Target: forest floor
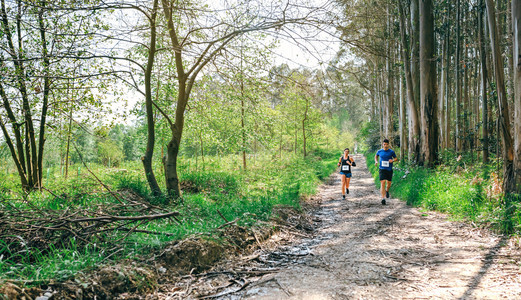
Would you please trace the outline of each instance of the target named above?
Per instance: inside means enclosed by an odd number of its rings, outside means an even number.
[[[250,255],[226,260],[206,273],[184,276],[174,283],[165,282],[163,287],[148,297],[152,299],[367,299],[521,299],[521,250],[512,239],[506,238],[468,224],[452,221],[446,215],[407,206],[404,202],[391,198],[386,206],[381,205],[379,193],[361,155],[355,155],[358,165],[354,172],[347,200],[342,200],[339,174],[333,174],[310,202],[308,219],[312,228],[298,232],[287,226],[261,244],[259,249]]]

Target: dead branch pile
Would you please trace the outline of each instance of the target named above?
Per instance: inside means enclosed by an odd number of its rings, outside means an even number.
[[[67,246],[73,239],[77,245],[82,246],[92,243],[103,243],[117,245],[131,234],[137,232],[151,234],[170,234],[140,229],[152,221],[169,218],[175,221],[179,222],[176,218],[179,212],[169,212],[159,207],[153,206],[145,202],[130,201],[113,204],[102,204],[85,208],[78,207],[59,210],[47,209],[42,209],[25,200],[26,208],[20,209],[8,201],[3,198],[0,202],[0,255],[8,259],[17,260],[30,253],[29,249],[38,249],[41,254],[49,250],[51,246],[57,248]]]

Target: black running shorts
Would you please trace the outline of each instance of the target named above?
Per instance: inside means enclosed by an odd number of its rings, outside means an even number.
[[[379,171],[379,175],[380,181],[385,180],[392,181],[393,171],[394,170],[390,170],[380,169]]]

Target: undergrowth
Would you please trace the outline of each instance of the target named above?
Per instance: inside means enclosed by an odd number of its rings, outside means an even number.
[[[497,173],[497,163],[483,164],[466,159],[447,152],[445,156],[445,164],[439,166],[434,169],[412,166],[402,160],[393,167],[393,179],[391,189],[391,195],[404,201],[409,205],[442,212],[449,214],[454,220],[463,220],[491,228],[501,233],[519,235],[521,231],[521,204],[517,201],[507,201],[501,190],[501,182]],[[378,169],[374,164],[374,153],[366,153],[368,167],[374,178],[376,187],[380,188]]]
[[[270,155],[258,155],[249,159],[247,169],[242,170],[236,156],[222,157],[205,157],[205,163],[196,168],[194,160],[182,159],[178,170],[183,191],[183,202],[169,203],[167,198],[153,198],[139,162],[130,163],[118,169],[107,169],[103,166],[89,165],[89,169],[112,190],[119,191],[119,195],[129,195],[127,191],[165,209],[180,212],[178,219],[161,219],[136,228],[165,234],[154,234],[136,233],[126,236],[126,232],[107,232],[108,240],[117,240],[124,237],[117,246],[99,241],[80,245],[73,239],[58,245],[51,245],[44,251],[34,248],[26,247],[14,254],[11,249],[15,248],[0,239],[0,280],[17,280],[38,283],[54,280],[62,280],[104,262],[130,258],[150,253],[170,242],[195,234],[211,235],[212,231],[228,221],[237,220],[239,225],[254,226],[260,221],[268,220],[274,207],[280,205],[300,209],[300,199],[315,193],[319,183],[336,169],[337,153],[323,152],[304,158],[289,154],[282,157]],[[17,176],[0,173],[0,210],[32,208],[59,210],[93,209],[118,201],[83,168],[77,166],[66,180],[59,169],[48,172],[44,181],[45,189],[41,192],[24,193],[16,182]],[[164,186],[164,174],[157,164],[156,175],[160,185]],[[25,243],[21,237],[17,248]],[[0,228],[0,234],[7,232]]]

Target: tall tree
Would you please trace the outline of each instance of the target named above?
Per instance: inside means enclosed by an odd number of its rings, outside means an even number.
[[[419,158],[420,148],[420,128],[417,105],[415,99],[415,93],[414,91],[415,87],[412,79],[411,64],[409,59],[410,55],[408,40],[406,34],[405,14],[401,0],[397,0],[400,14],[400,30],[402,47],[401,48],[401,53],[404,69],[407,94],[407,98],[408,112],[410,124],[409,129],[409,143],[408,147],[409,151],[409,159],[415,162],[417,162]]]
[[[153,159],[153,155],[155,144],[155,130],[154,107],[152,92],[152,74],[156,53],[157,26],[158,0],[154,0],[152,10],[150,14],[147,13],[146,16],[150,24],[150,39],[148,47],[147,62],[144,74],[145,92],[145,105],[147,124],[147,145],[142,161],[144,168],[146,178],[153,195],[157,197],[161,195],[161,190],[156,179],[152,165]]]
[[[80,11],[76,3],[56,3],[45,1],[9,1],[1,0],[0,7],[0,98],[2,102],[0,120],[0,126],[17,170],[23,187],[27,190],[41,187],[46,138],[50,113],[58,115],[60,111],[50,111],[54,101],[68,88],[67,83],[71,76],[70,71],[82,65],[88,68],[86,50],[93,42],[88,37],[92,37],[93,22],[98,26],[102,23],[94,17],[97,13]],[[79,31],[84,38],[79,38]],[[70,4],[74,7],[64,7]]]
[[[488,162],[489,154],[488,150],[489,146],[489,142],[488,127],[489,129],[488,120],[487,78],[488,78],[486,47],[485,43],[484,28],[485,25],[483,21],[484,15],[485,6],[483,0],[479,0],[478,17],[479,45],[481,72],[481,90],[482,112],[482,128],[483,150],[483,162],[486,163]]]
[[[168,0],[162,0],[162,6],[170,41],[170,48],[173,52],[176,73],[175,77],[177,81],[177,93],[175,103],[175,111],[173,120],[166,114],[162,115],[170,122],[170,139],[167,145],[167,150],[164,159],[165,179],[168,195],[175,199],[181,196],[177,166],[177,162],[185,121],[185,112],[190,99],[190,95],[197,78],[201,71],[221,53],[232,40],[248,32],[282,28],[286,24],[299,22],[300,26],[312,17],[310,11],[316,11],[311,8],[302,13],[304,6],[294,6],[288,2],[281,11],[274,6],[272,11],[265,11],[266,6],[252,1],[246,1],[243,12],[236,9],[243,6],[234,6],[234,10],[211,11],[205,8],[196,9],[197,3],[184,3]],[[197,23],[198,16],[191,14],[196,12],[205,14],[203,18],[206,23]],[[232,15],[234,20],[218,19]],[[179,22],[186,22],[182,27]],[[298,14],[293,18],[292,13]],[[193,13],[186,14],[187,10]]]
[[[512,0],[511,9],[512,13],[513,51],[514,87],[515,87],[514,96],[514,106],[515,111],[514,118],[514,139],[515,147],[514,164],[516,191],[517,193],[521,193],[521,0]]]
[[[436,86],[435,38],[434,33],[434,21],[432,0],[420,0],[420,95],[421,129],[422,145],[420,159],[420,164],[425,164],[432,167],[437,161],[438,155],[438,130]]]
[[[462,152],[462,133],[461,110],[462,95],[461,70],[461,5],[460,0],[457,0],[456,9],[456,38],[455,71],[455,96],[456,94],[455,102],[456,106],[455,115],[455,120],[456,124],[455,129],[455,148],[457,152]]]
[[[486,0],[487,14],[493,62],[496,79],[496,83],[498,102],[499,118],[498,118],[500,134],[501,134],[503,150],[503,188],[506,193],[512,193],[515,189],[515,183],[513,163],[514,157],[513,140],[511,134],[509,109],[507,100],[507,96],[505,87],[503,58],[500,51],[499,42],[499,33],[496,24],[496,20],[495,5],[493,0]]]

